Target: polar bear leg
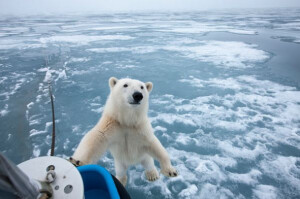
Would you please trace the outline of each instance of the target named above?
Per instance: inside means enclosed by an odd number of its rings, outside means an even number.
[[[128,167],[124,164],[120,162],[115,160],[115,164],[116,178],[124,185],[122,186],[126,186],[127,181],[127,177],[126,172]]]
[[[159,174],[156,168],[155,167],[153,158],[147,155],[141,162],[141,163],[145,169],[145,173],[147,180],[152,181],[154,181],[158,179],[159,178]]]
[[[168,177],[175,177],[179,174],[178,173],[174,167],[172,167],[170,159],[168,154],[164,147],[162,146],[160,142],[154,134],[152,138],[153,140],[150,147],[149,146],[149,151],[148,151],[151,156],[155,158],[160,162],[161,170],[160,172],[164,175]]]

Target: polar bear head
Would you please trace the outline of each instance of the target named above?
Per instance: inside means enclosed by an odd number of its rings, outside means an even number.
[[[122,125],[130,126],[134,126],[138,125],[146,118],[147,118],[149,94],[153,88],[153,84],[150,82],[145,83],[138,80],[126,78],[122,79],[118,79],[112,76],[109,80],[110,94],[107,100],[105,108],[104,113],[115,119]]]

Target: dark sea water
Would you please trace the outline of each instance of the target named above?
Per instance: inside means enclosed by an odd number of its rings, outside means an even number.
[[[212,12],[172,13],[126,13],[83,16],[60,16],[0,17],[0,151],[16,163],[35,157],[49,155],[52,129],[51,110],[48,86],[51,81],[55,101],[55,107],[57,131],[55,154],[64,158],[71,156],[83,135],[94,126],[100,117],[109,91],[108,82],[109,77],[114,76],[118,78],[127,77],[153,82],[154,88],[151,94],[149,114],[156,135],[169,152],[173,164],[180,173],[179,177],[167,178],[161,175],[159,180],[153,183],[146,180],[141,165],[132,166],[128,172],[129,178],[127,189],[133,198],[300,198],[300,9],[267,9],[263,10],[236,10]],[[108,152],[98,163],[114,174],[114,164],[111,156]]]

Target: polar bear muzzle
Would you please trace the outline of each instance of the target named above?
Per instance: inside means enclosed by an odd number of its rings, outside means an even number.
[[[134,92],[132,96],[134,100],[135,101],[129,104],[140,104],[140,102],[143,98],[143,96],[141,92]]]

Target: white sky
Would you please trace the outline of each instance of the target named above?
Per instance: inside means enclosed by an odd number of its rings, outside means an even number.
[[[178,11],[201,10],[226,9],[231,8],[255,8],[278,7],[300,7],[300,0],[0,0],[0,14],[12,14],[16,15],[23,14],[46,14],[50,13],[59,14],[82,13],[99,13],[104,12],[127,11]]]

